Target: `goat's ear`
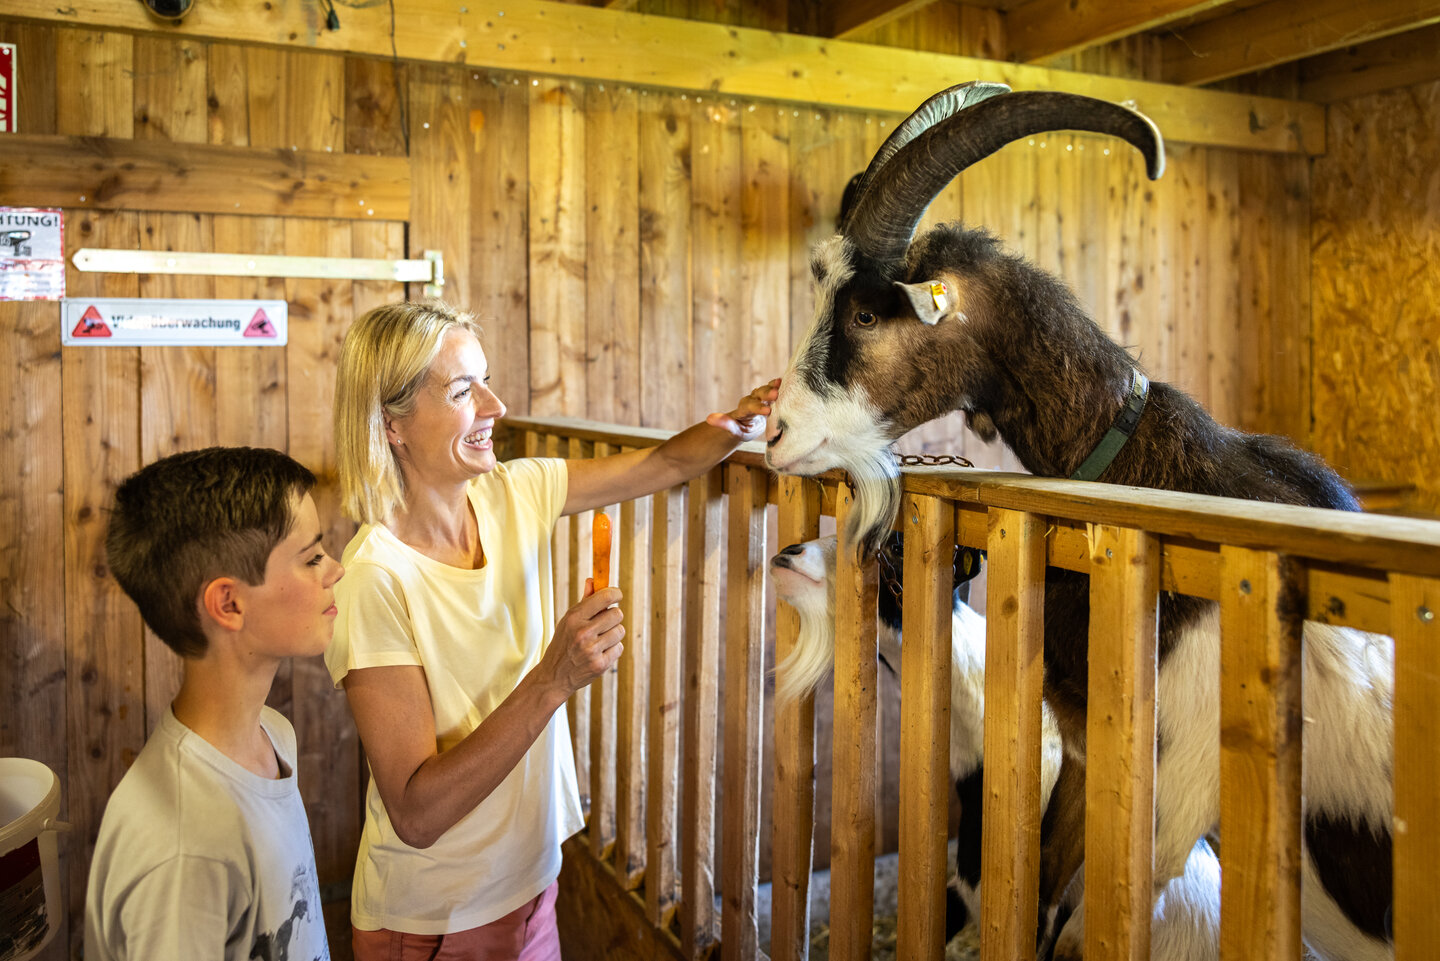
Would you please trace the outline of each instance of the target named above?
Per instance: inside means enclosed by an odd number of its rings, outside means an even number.
[[[958,297],[953,284],[938,279],[911,284],[896,282],[896,286],[904,293],[916,315],[921,321],[929,325],[937,324],[944,317],[957,313]]]

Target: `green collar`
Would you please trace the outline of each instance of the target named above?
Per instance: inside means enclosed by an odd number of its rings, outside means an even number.
[[[1071,479],[1090,481],[1097,480],[1113,461],[1128,439],[1133,435],[1147,401],[1149,381],[1138,369],[1132,369],[1132,383],[1125,407],[1120,411],[1110,429],[1078,469],[1071,475]]]

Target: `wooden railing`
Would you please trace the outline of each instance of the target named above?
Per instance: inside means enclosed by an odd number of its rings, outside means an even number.
[[[1301,625],[1308,618],[1394,637],[1394,955],[1402,961],[1431,957],[1440,936],[1433,881],[1440,845],[1440,523],[979,471],[920,469],[907,471],[898,525],[904,532],[898,958],[939,958],[943,952],[952,544],[986,548],[988,613],[981,945],[986,961],[1033,958],[1038,883],[1040,718],[1045,567],[1088,573],[1091,602],[1086,798],[1086,957],[1100,959],[1149,957],[1157,596],[1166,590],[1218,601],[1221,614],[1222,958],[1292,960],[1300,957]],[[806,957],[814,797],[814,707],[808,699],[776,715],[773,824],[760,821],[763,586],[766,559],[777,547],[817,536],[822,514],[843,522],[853,504],[842,477],[775,477],[754,444],[689,485],[618,506],[619,577],[631,630],[617,672],[574,698],[571,718],[590,810],[588,848],[571,843],[567,855],[592,857],[645,917],[670,957],[701,958],[720,945],[726,958],[758,957],[756,850],[761,831],[773,834],[772,958]],[[842,546],[838,570],[834,713],[833,760],[829,951],[833,959],[869,958],[872,938],[876,745],[876,571]],[[668,434],[580,422],[510,418],[514,454],[580,456],[656,443]],[[558,593],[567,608],[589,568],[588,516],[557,528]],[[716,919],[713,844],[717,690],[724,701],[721,909]],[[777,660],[795,642],[798,619],[784,604],[776,614]],[[776,505],[780,544],[766,544],[765,511]]]

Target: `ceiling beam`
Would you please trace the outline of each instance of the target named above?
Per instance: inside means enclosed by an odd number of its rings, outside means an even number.
[[[1166,82],[1190,85],[1210,83],[1440,22],[1440,0],[1308,0],[1302,4],[1289,0],[1271,0],[1267,3],[1183,29],[1162,40],[1162,75]]]
[[[852,39],[910,13],[932,4],[935,0],[830,0],[819,7],[822,19],[821,35],[837,39]]]
[[[1158,28],[1172,22],[1229,4],[1234,0],[1032,0],[1007,12],[1005,18],[1011,60],[1034,63]]]
[[[1132,105],[1147,114],[1171,141],[1261,151],[1323,153],[1325,132],[1323,109],[1318,105],[972,58],[892,49],[873,45],[534,0],[471,0],[464,6],[449,0],[408,0],[405,16],[395,19],[394,47],[401,59],[455,64],[527,74],[568,77],[717,95],[906,114],[940,89],[970,79],[1006,83],[1016,90],[1059,90]],[[347,7],[342,30],[326,30],[315,0],[247,0],[196,4],[179,27],[156,24],[141,4],[94,0],[6,0],[5,14],[60,25],[348,53],[389,59],[392,47],[389,12],[385,4]]]
[[[1432,25],[1355,47],[1349,47],[1306,60],[1300,63],[1299,92],[1301,99],[1323,103],[1440,80],[1440,25]]]

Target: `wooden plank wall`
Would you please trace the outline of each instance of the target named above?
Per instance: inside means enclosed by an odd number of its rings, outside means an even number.
[[[841,192],[900,118],[424,65],[0,22],[0,39],[20,46],[20,131],[411,157],[410,223],[70,209],[69,245],[379,257],[445,252],[448,298],[480,313],[498,393],[513,410],[680,429],[781,372],[811,313],[806,250],[832,230]],[[178,677],[172,657],[144,629],[103,568],[103,511],[115,483],[147,459],[207,443],[285,447],[323,478],[317,498],[333,554],[352,532],[335,508],[329,428],[333,370],[343,329],[360,310],[401,295],[396,285],[70,273],[72,294],[285,297],[291,302],[291,345],[283,348],[60,348],[56,305],[0,303],[0,348],[9,405],[0,458],[21,468],[0,478],[5,696],[26,709],[0,717],[0,752],[33,755],[61,772],[67,815],[78,827],[66,843],[71,931],[77,930],[89,852],[104,801],[167,703]],[[1186,386],[1228,423],[1309,438],[1308,413],[1292,401],[1309,382],[1308,318],[1293,295],[1309,288],[1308,178],[1304,160],[1175,146],[1163,181],[1145,182],[1134,153],[1093,138],[1067,135],[1013,145],[966,174],[935,204],[929,220],[961,218],[991,226],[1008,246],[1061,273],[1154,377]],[[272,700],[295,721],[335,957],[350,956],[344,923],[364,772],[349,715],[318,660],[294,664],[279,677]],[[994,14],[946,2],[886,27],[885,43],[960,53],[1004,51]],[[1015,466],[999,447],[980,445],[954,416],[902,440],[901,450],[962,452],[981,466]],[[650,9],[754,26],[783,27],[784,5],[697,0]],[[829,700],[817,702],[817,864],[829,858]],[[894,684],[882,680],[879,796],[893,798],[898,732]],[[880,808],[877,849],[895,849],[898,815]],[[758,869],[768,876],[768,831]]]

